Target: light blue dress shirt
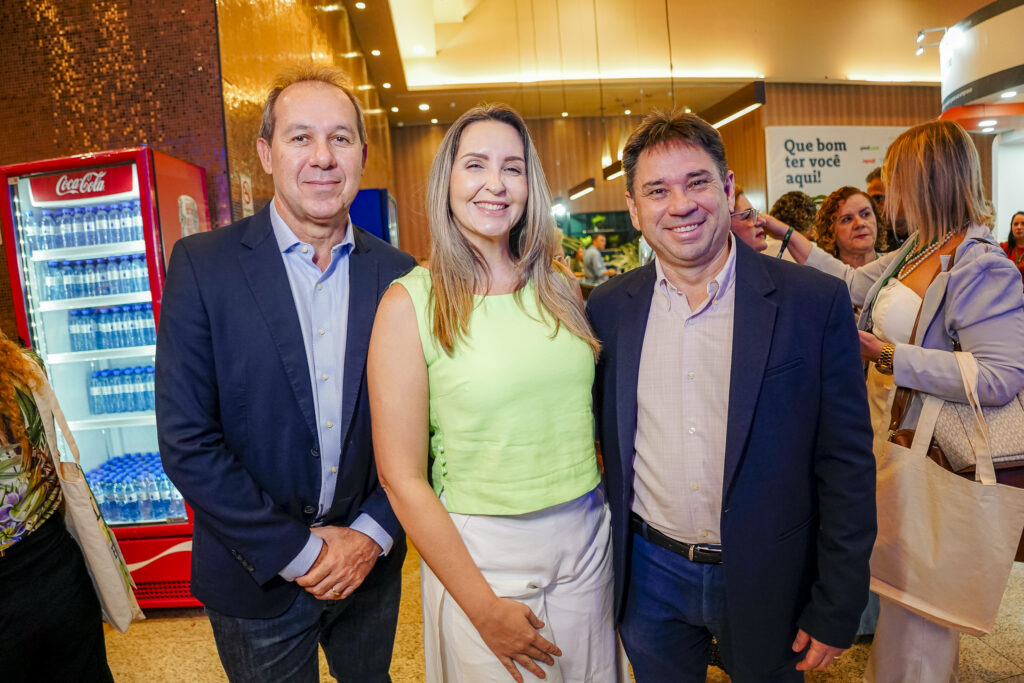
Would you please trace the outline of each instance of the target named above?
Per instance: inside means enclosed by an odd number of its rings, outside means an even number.
[[[315,253],[313,245],[301,242],[283,220],[272,200],[270,212],[274,235],[281,252],[301,327],[312,389],[321,457],[321,487],[319,501],[318,520],[326,514],[334,498],[340,462],[342,438],[340,420],[342,414],[343,380],[349,306],[349,255],[354,246],[351,223],[347,226],[344,241],[332,247],[330,264],[323,272],[313,260]],[[323,540],[311,533],[301,552],[278,574],[287,580],[293,580],[307,573],[322,548]],[[348,527],[367,535],[380,545],[385,555],[390,551],[394,539],[374,520],[364,512]]]

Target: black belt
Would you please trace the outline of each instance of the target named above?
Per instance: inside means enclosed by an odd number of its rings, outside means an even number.
[[[631,530],[648,541],[682,556],[695,563],[722,564],[722,550],[720,546],[714,546],[695,544],[690,544],[675,540],[653,528],[635,513],[631,513],[630,518]]]

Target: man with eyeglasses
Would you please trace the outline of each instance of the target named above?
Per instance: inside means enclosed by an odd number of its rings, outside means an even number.
[[[734,183],[719,133],[696,115],[679,112],[649,114],[624,147],[623,160],[630,218],[656,253],[653,262],[620,275],[592,291],[587,311],[603,347],[595,378],[595,403],[612,519],[615,612],[622,640],[638,683],[705,682],[711,638],[718,640],[725,668],[735,683],[802,682],[804,671],[823,669],[852,642],[868,595],[868,559],[875,537],[875,463],[858,339],[845,283],[809,269],[759,256],[733,233]],[[761,221],[750,206],[746,220]]]

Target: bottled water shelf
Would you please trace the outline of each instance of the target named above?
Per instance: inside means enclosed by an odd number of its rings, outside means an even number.
[[[155,345],[129,347],[50,354],[44,359],[48,365],[104,360],[113,360],[134,357],[151,357],[155,355]]]
[[[127,427],[146,426],[155,426],[156,422],[155,413],[150,411],[127,414],[116,414],[79,420],[69,421],[68,425],[72,431]]]
[[[35,262],[43,262],[53,260],[63,260],[97,258],[145,253],[146,249],[145,242],[141,240],[133,241],[102,244],[33,251],[31,260]]]
[[[150,290],[145,291],[111,295],[81,297],[40,302],[37,309],[41,312],[57,311],[83,308],[95,308],[113,306],[125,304],[147,303],[152,300]]]

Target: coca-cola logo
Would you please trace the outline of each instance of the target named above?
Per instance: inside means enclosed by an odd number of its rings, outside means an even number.
[[[58,179],[55,190],[58,196],[63,196],[71,194],[82,194],[103,192],[105,188],[104,177],[107,171],[93,171],[85,174],[79,177],[69,179],[67,175],[63,175]]]

